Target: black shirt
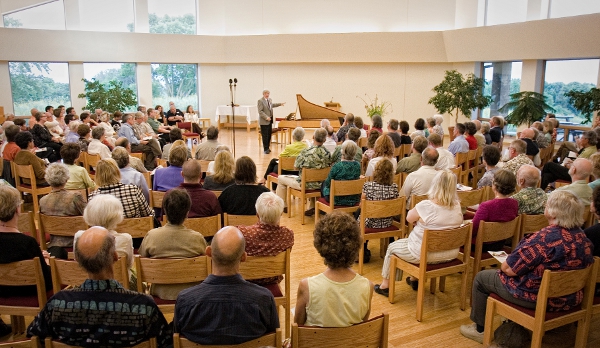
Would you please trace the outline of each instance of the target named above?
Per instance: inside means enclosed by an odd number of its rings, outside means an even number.
[[[522,140],[526,142],[527,146],[526,155],[530,156],[534,156],[538,154],[539,153],[539,149],[538,145],[533,142],[534,141],[528,138],[524,138],[520,140]]]
[[[395,146],[396,148],[402,145],[402,138],[398,133],[392,132],[390,132],[386,134],[390,137],[394,144],[394,148]]]
[[[177,109],[173,112],[169,109],[170,110],[166,112],[165,116],[167,119],[167,121],[168,125],[172,126],[177,124],[178,122],[182,122],[180,121],[173,121],[169,120],[169,117],[176,116],[181,116],[183,117],[184,115],[181,110]]]
[[[412,144],[412,140],[410,136],[408,135],[401,135],[401,144]]]
[[[231,186],[230,186],[223,191],[219,197],[219,202],[221,206],[223,213],[226,213],[234,215],[256,215],[255,205],[258,198],[262,193],[270,191],[265,186],[261,185],[240,185],[236,184]]]
[[[503,135],[503,130],[499,127],[492,127],[489,132],[490,135],[493,143],[494,142],[498,143],[500,142]]]
[[[593,255],[596,256],[600,257],[600,223],[589,227],[584,230],[584,232],[587,237],[591,241],[594,246],[594,248]]]

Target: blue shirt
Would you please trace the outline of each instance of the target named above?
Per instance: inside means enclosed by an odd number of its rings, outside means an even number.
[[[127,123],[123,123],[118,132],[118,136],[127,138],[131,145],[139,145],[140,143],[135,134],[133,130],[132,126]]]
[[[121,183],[126,184],[130,184],[139,187],[147,201],[150,202],[149,195],[149,189],[146,181],[144,177],[141,173],[134,169],[129,166],[120,169],[121,177]]]
[[[448,149],[452,154],[456,156],[457,153],[465,153],[469,151],[469,145],[467,141],[464,136],[465,135],[458,135],[450,144],[448,148]]]
[[[79,134],[76,132],[71,132],[73,131],[69,132],[65,138],[65,143],[77,143],[79,139]]]
[[[279,320],[274,298],[270,291],[263,287],[246,281],[239,274],[231,276],[220,276],[210,275],[200,284],[180,292],[176,303],[173,323],[174,330],[193,342],[206,345],[230,345],[243,343],[275,331],[279,326]]]
[[[165,168],[157,168],[154,174],[153,190],[158,191],[167,191],[178,186],[183,182],[183,178],[181,174],[182,170],[182,167],[174,166],[169,166]]]

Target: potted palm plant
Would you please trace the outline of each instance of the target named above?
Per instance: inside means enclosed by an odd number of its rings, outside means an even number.
[[[570,99],[569,101],[573,107],[579,111],[585,118],[585,124],[590,122],[594,112],[600,111],[600,89],[593,87],[589,91],[585,92],[576,90],[572,90],[563,94]],[[594,124],[591,126],[594,127]]]
[[[518,126],[526,123],[529,128],[533,122],[540,121],[545,116],[547,112],[554,112],[554,109],[546,103],[546,97],[540,93],[529,91],[515,93],[510,95],[511,100],[500,108],[499,111],[503,113],[509,112],[505,118],[508,123]]]

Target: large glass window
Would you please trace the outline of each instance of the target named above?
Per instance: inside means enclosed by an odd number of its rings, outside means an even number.
[[[513,23],[526,21],[527,15],[527,5],[528,1],[518,0],[487,0],[486,13],[486,25],[493,25]]]
[[[122,83],[123,87],[132,90],[137,97],[136,67],[136,63],[83,63],[84,71],[84,77],[86,80],[90,80],[94,79],[104,84],[114,80]],[[137,107],[133,106],[123,111],[128,112],[135,111]]]
[[[90,31],[111,32],[128,32],[133,30],[134,15],[134,11],[133,0],[79,0],[80,26],[80,30]]]
[[[510,101],[510,95],[520,91],[520,87],[522,67],[522,62],[489,62],[483,64],[485,85],[484,86],[484,95],[492,97],[492,103],[480,113],[482,118],[489,118],[498,115],[507,116],[497,110]],[[511,134],[516,132],[514,125],[508,125],[504,132]]]
[[[150,33],[181,34],[187,34],[192,35],[196,34],[196,0],[172,0],[168,1],[160,0],[148,0],[149,26]]]
[[[169,101],[173,101],[180,110],[184,111],[187,105],[192,105],[196,111],[198,108],[197,77],[197,64],[152,64],[152,84],[153,104],[162,104],[166,112]]]
[[[578,125],[585,124],[582,116],[569,102],[568,97],[564,96],[564,93],[573,90],[587,91],[591,88],[597,85],[600,59],[586,59],[584,60],[572,60],[546,61],[544,88],[544,94],[547,98],[547,103],[554,108],[557,119],[559,119],[562,125]]]
[[[600,1],[596,0],[551,0],[550,17],[555,18],[572,16],[596,13],[600,12]]]
[[[14,112],[17,115],[29,115],[32,108],[36,108],[42,111],[48,105],[56,106],[60,105],[71,106],[70,95],[68,63],[21,62],[9,62],[9,66]]]
[[[63,0],[55,0],[57,1],[47,2],[38,6],[34,6],[19,10],[3,15],[4,26],[12,28],[41,29],[52,30],[65,30],[65,21]]]

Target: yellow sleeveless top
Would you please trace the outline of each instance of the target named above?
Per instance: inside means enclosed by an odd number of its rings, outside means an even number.
[[[309,300],[306,307],[307,319],[305,325],[308,326],[331,327],[346,327],[361,322],[369,309],[370,301],[370,281],[366,278],[357,274],[351,281],[345,282],[336,282],[331,280],[321,273],[321,274],[308,278],[309,296]]]

